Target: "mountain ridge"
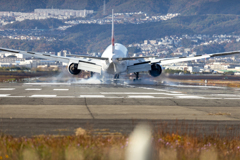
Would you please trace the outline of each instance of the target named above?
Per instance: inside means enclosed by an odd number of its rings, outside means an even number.
[[[159,13],[159,14],[174,13],[181,13],[184,15],[210,14],[240,14],[240,3],[235,0],[194,0],[190,1],[186,0],[106,0],[106,13],[111,15],[111,9],[115,9],[116,12],[140,12],[138,11],[146,12],[150,14],[154,14]],[[103,1],[95,0],[44,0],[0,0],[0,11],[10,11],[29,12],[33,12],[37,8],[48,8],[69,9],[73,9],[78,10],[87,9],[91,10],[98,11],[98,14],[102,14],[103,6]]]

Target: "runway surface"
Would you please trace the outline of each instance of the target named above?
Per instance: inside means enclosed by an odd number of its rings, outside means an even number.
[[[66,83],[26,83],[20,84],[16,83],[8,84],[2,83],[0,86],[0,126],[1,132],[15,136],[31,136],[43,134],[74,134],[74,130],[79,127],[91,129],[109,129],[110,132],[116,132],[129,133],[137,123],[146,121],[152,124],[155,129],[165,125],[165,129],[172,131],[177,129],[177,124],[181,123],[182,129],[191,124],[190,130],[194,130],[198,125],[198,129],[207,133],[212,133],[217,128],[224,134],[228,133],[231,127],[231,133],[238,134],[240,127],[240,89],[223,87],[207,86],[171,85],[125,85],[103,84],[88,84]]]

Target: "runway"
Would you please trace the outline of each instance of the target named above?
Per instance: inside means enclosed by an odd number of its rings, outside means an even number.
[[[223,127],[225,132],[226,126],[234,126],[236,130],[234,134],[239,132],[240,112],[240,89],[223,87],[207,86],[171,85],[140,85],[88,84],[66,83],[11,83],[13,84],[2,83],[0,86],[0,116],[1,120],[0,125],[1,132],[15,136],[31,136],[43,134],[74,134],[74,130],[78,127],[96,129],[107,129],[111,132],[129,133],[138,122],[143,121],[151,122],[156,129],[159,125],[167,122],[172,131],[177,121],[186,124],[193,124],[200,125],[206,129],[209,133],[214,131],[208,129],[216,127],[220,128]]]

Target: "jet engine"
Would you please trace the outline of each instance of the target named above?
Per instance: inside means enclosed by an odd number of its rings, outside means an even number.
[[[151,66],[151,70],[149,70],[149,74],[153,77],[158,77],[162,72],[162,67],[158,64],[154,63],[156,64],[152,64]]]
[[[72,75],[76,75],[80,73],[82,71],[78,69],[78,64],[72,63],[68,66],[68,69],[69,73],[74,74]]]

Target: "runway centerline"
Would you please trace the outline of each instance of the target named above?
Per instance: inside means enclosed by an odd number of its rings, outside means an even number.
[[[0,88],[0,91],[4,91],[15,90],[15,88]]]

